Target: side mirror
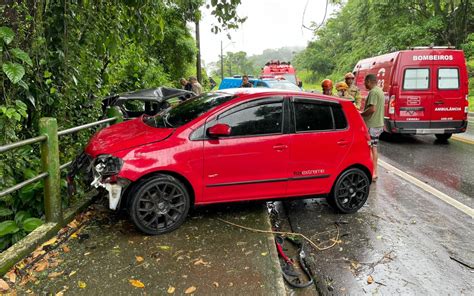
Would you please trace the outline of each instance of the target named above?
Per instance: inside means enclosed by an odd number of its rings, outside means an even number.
[[[298,81],[298,87],[302,88],[303,86],[303,82],[302,81]]]
[[[230,136],[231,132],[231,128],[229,125],[225,124],[216,124],[213,126],[208,128],[207,131],[207,135],[212,138],[216,138],[221,137]]]

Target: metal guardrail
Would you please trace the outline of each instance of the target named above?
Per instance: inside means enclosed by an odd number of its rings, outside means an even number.
[[[42,162],[42,173],[34,177],[7,188],[0,192],[0,198],[21,189],[26,186],[41,180],[45,178],[44,194],[44,198],[46,222],[54,222],[61,223],[63,219],[61,198],[60,193],[60,171],[71,165],[71,161],[59,166],[59,136],[67,135],[105,123],[120,122],[124,120],[120,113],[113,110],[108,110],[107,114],[110,118],[105,119],[57,132],[57,120],[54,118],[41,118],[39,124],[40,135],[36,137],[5,145],[0,146],[0,153],[2,153],[31,144],[40,143],[40,151]]]
[[[98,121],[83,125],[75,127],[61,131],[58,132],[58,136],[66,135],[69,134],[73,133],[92,127],[105,123],[108,123],[116,121],[117,118],[115,117],[111,117],[113,118],[109,118]]]
[[[47,139],[48,138],[44,135],[41,135],[43,136],[40,136],[17,142],[9,144],[2,146],[0,146],[0,153],[6,152],[15,148],[17,148],[31,144],[38,143],[36,142],[41,142]]]
[[[48,175],[48,173],[44,172],[34,177],[24,181],[6,189],[5,190],[0,192],[0,197],[2,197],[14,192],[24,187],[42,179],[47,177]]]

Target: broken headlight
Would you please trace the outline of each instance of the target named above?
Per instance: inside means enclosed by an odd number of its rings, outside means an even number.
[[[100,155],[94,160],[93,167],[94,169],[97,174],[103,177],[111,176],[116,175],[119,173],[122,167],[123,163],[123,161],[119,158],[109,155]]]

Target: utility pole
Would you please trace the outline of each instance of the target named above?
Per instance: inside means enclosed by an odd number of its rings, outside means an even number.
[[[223,54],[223,43],[221,39],[221,57],[220,55],[221,59],[221,82],[224,78],[224,69]]]

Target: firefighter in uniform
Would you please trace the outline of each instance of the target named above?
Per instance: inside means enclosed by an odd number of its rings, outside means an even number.
[[[335,87],[337,91],[337,95],[338,97],[350,100],[355,104],[355,100],[354,99],[349,93],[348,89],[348,85],[344,82],[338,82]]]
[[[361,97],[359,88],[354,84],[354,81],[355,77],[353,73],[350,72],[345,75],[345,83],[347,84],[348,88],[348,94],[354,99],[356,108],[360,110],[361,104]]]
[[[321,84],[324,96],[325,95],[332,95],[333,84],[331,80],[329,79],[324,79]]]

